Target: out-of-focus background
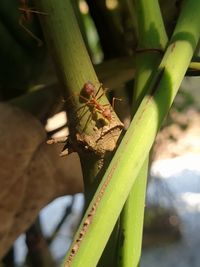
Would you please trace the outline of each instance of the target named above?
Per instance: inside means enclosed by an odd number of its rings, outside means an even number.
[[[0,32],[2,48],[0,54],[4,65],[0,69],[0,119],[1,133],[0,138],[1,178],[2,182],[0,198],[4,202],[0,206],[0,215],[1,219],[0,228],[0,252],[4,255],[4,250],[24,229],[31,228],[15,240],[14,246],[4,260],[5,266],[33,266],[27,262],[27,254],[34,254],[34,249],[49,249],[52,256],[51,266],[55,266],[60,263],[68,248],[81,218],[84,204],[83,189],[80,164],[78,158],[74,153],[66,158],[58,157],[64,144],[57,144],[50,146],[45,144],[46,134],[41,125],[45,128],[49,137],[62,137],[68,134],[66,113],[62,110],[62,98],[57,92],[59,87],[53,67],[44,45],[39,48],[37,43],[43,40],[41,30],[37,31],[39,25],[34,15],[35,25],[23,24],[26,28],[33,27],[34,36],[30,36],[20,24],[21,18],[20,4],[24,1],[16,1],[13,6],[13,0],[3,0],[0,4]],[[199,230],[200,206],[200,77],[185,77],[172,108],[168,115],[163,126],[158,135],[151,153],[151,165],[148,182],[146,202],[141,267],[166,267],[175,266],[179,267],[199,266],[200,258],[199,250],[200,240]],[[128,89],[133,87],[134,67],[128,58],[134,58],[131,48],[134,35],[126,16],[129,12],[125,8],[120,14],[122,16],[127,39],[123,43],[127,49],[116,47],[116,51],[104,49],[110,47],[105,43],[100,45],[100,31],[96,31],[95,23],[89,13],[89,1],[79,0],[74,6],[76,12],[81,11],[80,21],[89,52],[98,74],[106,86],[112,89],[111,94],[123,99],[122,103],[116,104],[116,110],[127,128],[130,121],[130,111],[127,107]],[[102,14],[107,10],[103,23],[115,21],[115,15],[119,15],[119,1],[115,0],[99,1]],[[10,23],[5,12],[9,8],[17,12],[13,29]],[[165,5],[164,1],[160,1],[163,8],[175,16],[175,0]],[[32,102],[32,106],[23,101],[26,92],[34,93],[37,100]],[[46,101],[46,93],[40,95],[42,110],[37,98],[46,85],[53,95]],[[16,106],[30,112],[40,120],[41,126],[36,120],[16,108]],[[12,192],[14,202],[5,201]],[[1,241],[1,232],[3,228],[7,236]],[[168,32],[171,32],[173,22],[169,23]],[[121,66],[121,71],[115,68],[110,72],[111,67]],[[11,208],[16,208],[17,212],[13,216]],[[112,61],[101,64],[104,58]],[[11,209],[5,212],[4,204]],[[13,258],[14,252],[14,265],[8,261]],[[23,166],[17,167],[20,161],[24,162]],[[117,53],[123,58],[115,59]],[[34,224],[30,227],[34,217],[36,219]],[[113,13],[109,21],[109,12]],[[165,21],[172,19],[168,15]],[[51,104],[43,104],[43,100]],[[119,27],[117,19],[116,30]],[[20,184],[20,190],[15,184]],[[42,209],[37,218],[37,212]]]

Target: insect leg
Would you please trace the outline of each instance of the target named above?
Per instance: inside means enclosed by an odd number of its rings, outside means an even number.
[[[19,20],[19,25],[24,29],[26,33],[30,35],[35,41],[37,41],[38,48],[39,47],[43,45],[43,44],[42,40],[39,38],[31,31],[25,26],[23,22],[24,22],[24,19],[22,15]]]

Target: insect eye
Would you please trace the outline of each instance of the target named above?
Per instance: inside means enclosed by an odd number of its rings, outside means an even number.
[[[90,95],[94,93],[95,89],[94,85],[90,82],[88,82],[84,84],[84,89],[86,93]]]
[[[110,119],[111,119],[111,113],[109,109],[105,109],[103,114],[105,118]]]

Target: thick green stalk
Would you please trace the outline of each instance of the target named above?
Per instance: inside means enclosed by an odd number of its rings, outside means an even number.
[[[191,62],[189,66],[190,68],[196,70],[200,70],[200,62]]]
[[[92,64],[86,49],[71,5],[71,1],[59,0],[35,0],[36,8],[39,12],[42,12],[47,15],[39,15],[48,46],[54,61],[59,81],[63,89],[63,94],[66,99],[66,106],[68,113],[70,132],[70,144],[73,150],[78,152],[80,157],[86,189],[85,192],[90,192],[95,178],[105,164],[102,161],[107,153],[111,151],[115,148],[117,140],[121,132],[122,125],[109,103],[102,87],[99,91],[98,96],[102,96],[97,100],[99,105],[107,105],[111,113],[111,119],[108,121],[103,114],[102,110],[97,110],[94,105],[87,105],[87,97],[90,99],[83,91],[84,84],[89,81],[94,85],[97,92],[100,85]]]
[[[200,20],[199,16],[200,8],[200,2],[195,0],[186,1],[174,33],[163,59],[159,66],[157,74],[150,84],[150,89],[149,94],[143,100],[132,122],[108,168],[88,209],[77,232],[75,238],[63,263],[65,267],[81,266],[94,267],[97,263],[123,206],[144,162],[150,150],[158,130],[172,103],[175,97],[189,64],[200,36]]]
[[[84,44],[70,1],[59,0],[55,2],[54,0],[35,0],[38,12],[43,12],[47,15],[40,15],[40,18],[49,49],[53,57],[60,83],[63,87],[63,93],[66,97],[67,105],[71,106],[73,101],[75,108],[82,108],[84,99],[80,99],[81,90],[82,90],[85,83],[89,81],[93,83],[96,87],[97,90],[100,85],[92,64]],[[81,132],[84,128],[86,133],[95,134],[94,125],[88,122],[87,129],[85,128],[88,118],[91,114],[89,109],[86,105],[85,110],[87,114],[80,119],[77,126]],[[103,94],[99,102],[102,104],[109,104],[102,87],[98,95]]]
[[[138,266],[140,261],[141,251],[142,238],[143,228],[143,222],[144,214],[146,185],[148,173],[148,168],[149,158],[147,158],[144,163],[137,177],[126,202],[121,215],[120,223],[121,233],[120,237],[120,241],[122,241],[118,257],[119,257],[119,267],[134,267]]]
[[[166,33],[164,29],[164,25],[161,14],[158,2],[157,0],[151,0],[149,1],[142,0],[138,1],[134,1],[135,9],[137,10],[138,38],[138,54],[136,58],[136,63],[138,66],[136,70],[135,88],[137,88],[134,92],[134,102],[135,108],[133,107],[134,112],[143,98],[148,87],[148,83],[147,82],[150,77],[152,73],[152,66],[154,66],[153,69],[158,65],[162,54],[164,51],[168,39]],[[142,60],[143,64],[139,64]]]
[[[146,94],[148,82],[161,59],[161,53],[155,52],[153,48],[164,50],[167,43],[167,38],[159,6],[158,1],[152,0],[149,1],[141,0],[139,1],[135,1],[135,7],[137,16],[138,32],[139,30],[138,43],[139,45],[138,50],[145,48],[146,50],[136,55],[136,72],[134,93],[133,106],[133,110],[136,110],[144,95]],[[121,217],[121,224],[120,224],[123,243],[121,243],[119,261],[119,267],[135,267],[139,265],[141,252],[143,227],[144,211],[147,179],[149,158],[148,157],[145,161],[133,186],[124,207]],[[150,26],[154,24],[154,28]],[[147,31],[144,26],[149,29]],[[156,38],[154,37],[156,32]],[[153,41],[152,38],[155,38]]]
[[[91,81],[95,85],[99,85],[98,79],[94,70],[83,41],[70,1],[66,1],[60,0],[56,1],[50,0],[35,0],[36,5],[38,12],[43,12],[48,15],[40,15],[40,18],[45,36],[55,64],[57,73],[63,90],[63,95],[66,97],[67,105],[71,105],[72,100],[75,101],[75,105],[77,109],[82,106],[78,97],[83,86],[87,81]],[[81,120],[81,124],[84,123],[88,116],[85,116],[85,121]],[[84,127],[82,124],[80,127]]]

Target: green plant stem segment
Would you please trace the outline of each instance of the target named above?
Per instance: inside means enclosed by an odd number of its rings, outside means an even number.
[[[120,258],[119,265],[121,267],[137,267],[140,261],[141,251],[142,237],[143,229],[144,207],[147,177],[148,175],[148,168],[149,158],[147,158],[144,163],[138,175],[132,188],[128,198],[123,209],[120,221],[121,233],[120,237],[120,241],[121,245],[120,250],[118,257]]]
[[[67,102],[67,105],[72,105],[72,101],[74,101],[75,109],[80,108],[82,104],[79,100],[79,95],[81,90],[86,82],[89,81],[96,85],[99,83],[91,62],[85,47],[70,1],[57,0],[56,2],[53,0],[35,0],[36,8],[39,12],[42,12],[47,15],[39,15],[46,40],[55,64],[58,77],[63,89],[63,94]],[[81,119],[81,123],[85,124],[85,121]],[[85,120],[87,120],[87,116],[84,116]],[[79,126],[83,129],[84,125]]]
[[[154,51],[154,48],[164,51],[168,41],[158,2],[154,0],[146,1],[144,0],[135,1],[135,12],[137,15],[137,22],[139,35],[138,38],[138,51],[141,48],[145,48],[143,52],[138,53],[136,56],[136,72],[134,93],[133,106],[134,111],[137,109],[148,88],[148,83],[150,80],[153,72],[158,65],[161,59],[161,53]],[[148,156],[138,175],[123,209],[121,216],[120,223],[121,233],[123,242],[119,242],[119,267],[135,267],[139,265],[141,253],[142,239],[144,214],[146,187],[148,172],[149,158]]]
[[[144,96],[145,92],[148,88],[147,82],[152,73],[152,65],[156,66],[159,62],[162,54],[166,46],[168,38],[165,30],[158,1],[156,0],[151,0],[147,1],[143,0],[133,1],[137,16],[138,34],[138,45],[137,52],[136,63],[138,66],[136,70],[136,74],[135,87],[137,88],[134,92],[133,112],[136,110],[134,106],[137,108],[141,102]],[[139,64],[142,60],[144,64]],[[139,63],[137,64],[137,60]]]
[[[200,70],[200,62],[191,62],[189,66],[189,68],[196,70]]]
[[[47,43],[55,64],[58,77],[63,90],[63,94],[66,99],[66,106],[70,106],[70,111],[69,116],[72,116],[71,121],[75,123],[76,127],[79,132],[83,132],[83,128],[85,134],[94,135],[96,134],[93,123],[87,123],[91,121],[91,110],[86,104],[83,111],[83,106],[86,101],[84,98],[80,98],[81,92],[85,83],[89,81],[95,86],[97,91],[100,85],[87,51],[75,16],[72,8],[71,1],[59,0],[56,1],[52,0],[35,0],[36,9],[44,14],[38,14],[40,19]],[[98,96],[102,95],[98,102],[102,104],[109,104],[108,100],[104,93],[103,88],[100,88]],[[80,109],[80,112],[85,114],[76,118],[78,109]],[[113,111],[113,122],[115,119],[120,122]],[[71,112],[73,108],[75,112]],[[101,116],[98,113],[97,116]],[[78,124],[76,120],[76,119],[78,119]]]
[[[87,199],[90,197],[89,194],[95,187],[94,182],[95,178],[105,165],[107,155],[115,149],[117,140],[121,132],[123,126],[112,108],[109,104],[109,102],[102,87],[101,87],[86,49],[72,8],[71,1],[61,0],[35,0],[36,10],[44,14],[39,14],[41,23],[49,49],[53,58],[59,81],[61,85],[66,102],[66,108],[68,112],[68,118],[70,134],[69,140],[70,145],[69,149],[79,153],[81,162],[85,187],[85,194]],[[84,86],[89,80],[96,88],[95,94],[99,89],[98,98],[98,105],[104,108],[106,104],[107,110],[111,112],[111,118],[109,122],[103,115],[102,109],[96,109],[93,101],[89,106],[88,101],[91,99],[89,95],[85,95]]]
[[[174,99],[190,62],[200,36],[200,1],[192,0],[187,0],[183,8],[170,43],[162,60],[158,68],[157,74],[150,84],[149,94],[145,96],[132,122],[108,168],[91,202],[79,228],[72,244],[63,263],[64,267],[94,267],[97,263],[115,224],[125,202],[154,141],[156,134]],[[109,206],[109,211],[105,212],[108,208]]]

